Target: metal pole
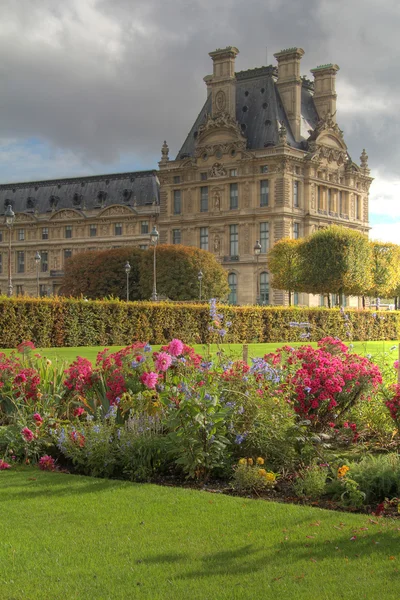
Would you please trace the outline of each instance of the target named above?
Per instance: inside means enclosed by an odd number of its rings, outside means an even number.
[[[127,280],[126,297],[128,303],[129,301],[129,272],[128,270],[126,274],[127,276]]]
[[[201,303],[202,295],[202,280],[200,277],[199,284],[200,287],[199,292],[199,300]]]
[[[9,231],[9,236],[8,257],[8,289],[7,296],[11,298],[13,291],[12,279],[11,264],[11,234],[12,236],[11,226],[8,227]]]
[[[153,263],[153,286],[152,299],[153,301],[157,301],[156,279],[156,243],[154,244]]]
[[[39,262],[37,262],[37,269],[36,267],[37,273],[37,297],[39,297]]]
[[[257,288],[257,298],[256,303],[259,304],[260,304],[260,296],[259,283],[258,264],[259,255],[257,253],[256,255],[256,270]]]

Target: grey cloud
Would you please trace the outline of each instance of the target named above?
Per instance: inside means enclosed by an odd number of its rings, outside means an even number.
[[[148,168],[155,167],[162,141],[166,138],[173,154],[177,152],[205,100],[205,86],[201,78],[212,70],[208,52],[218,47],[235,44],[240,51],[237,61],[238,70],[264,65],[268,48],[268,62],[273,62],[273,53],[285,47],[302,46],[306,52],[301,65],[303,74],[319,64],[336,61],[341,67],[338,77],[355,87],[360,100],[372,93],[377,99],[376,112],[371,114],[340,113],[340,95],[338,99],[338,117],[354,160],[358,160],[361,149],[366,146],[372,165],[389,176],[395,172],[400,158],[397,142],[400,119],[394,103],[393,110],[379,109],[379,100],[399,96],[398,42],[397,33],[400,23],[400,11],[397,1],[351,0],[97,0],[2,0],[0,32],[0,90],[0,137],[44,140],[51,146],[81,157],[82,162],[102,164],[108,172],[127,155],[140,157],[141,164],[148,161]]]

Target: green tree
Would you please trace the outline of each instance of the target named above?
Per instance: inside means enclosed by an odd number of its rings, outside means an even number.
[[[291,306],[292,292],[297,290],[300,275],[299,268],[300,263],[299,252],[299,247],[303,240],[296,240],[288,238],[284,238],[275,243],[269,251],[267,255],[267,260],[268,268],[272,276],[271,286],[274,288],[287,291],[289,295],[289,306]]]
[[[299,290],[315,294],[328,294],[338,294],[340,299],[345,295],[352,295],[356,296],[363,295],[370,287],[372,279],[370,264],[371,260],[371,250],[367,236],[357,231],[338,226],[332,226],[319,230],[305,239],[299,247],[300,265]]]
[[[199,285],[198,274],[201,269],[203,274],[202,283],[202,299],[208,299],[212,297],[223,299],[229,294],[229,288],[227,280],[227,273],[217,261],[214,255],[207,251],[190,246],[176,245],[161,245],[156,248],[157,293],[172,300],[191,300],[199,298]],[[142,298],[150,298],[153,286],[153,250],[151,246],[144,254],[140,266],[140,274],[139,279]]]
[[[139,265],[145,251],[135,247],[124,247],[126,248],[111,249],[100,251],[88,251],[79,253],[73,256],[66,261],[63,280],[60,292],[66,296],[84,296],[90,299],[96,299],[111,296],[125,299],[126,294],[127,279],[124,266],[128,260],[131,266],[129,278],[129,299],[134,300],[142,299],[139,288]]]
[[[370,288],[367,290],[367,294],[376,298],[381,297],[397,297],[400,286],[400,246],[391,243],[372,241],[370,242],[371,254],[371,266],[372,280]]]

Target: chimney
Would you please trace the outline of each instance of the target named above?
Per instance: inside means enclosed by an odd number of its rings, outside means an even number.
[[[326,64],[310,70],[314,77],[314,103],[320,119],[324,119],[329,112],[332,117],[333,122],[336,122],[336,102],[337,96],[335,88],[336,74],[339,69],[338,65],[334,64]]]
[[[305,50],[301,48],[291,48],[280,51],[274,55],[278,63],[278,73],[277,86],[284,108],[290,124],[293,135],[296,141],[300,141],[301,109],[301,92],[302,82],[300,74],[300,62]]]
[[[211,88],[212,100],[212,118],[222,113],[228,114],[234,119],[236,119],[236,88],[235,65],[235,58],[239,52],[237,48],[229,46],[223,49],[218,49],[208,54],[213,59],[213,74],[211,78],[207,78],[206,83],[209,91]]]

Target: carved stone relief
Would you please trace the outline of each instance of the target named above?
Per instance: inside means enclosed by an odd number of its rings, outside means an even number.
[[[247,208],[250,206],[250,185],[249,181],[246,181],[244,187],[244,207]]]
[[[220,254],[220,250],[221,242],[220,237],[219,235],[215,235],[214,238],[214,242],[213,246],[214,250],[215,253]]]
[[[219,90],[216,95],[215,98],[215,107],[217,112],[223,112],[226,108],[226,97],[225,93],[221,90]]]
[[[213,178],[226,177],[227,173],[225,168],[222,164],[217,162],[208,170],[208,174],[209,178]]]
[[[316,209],[316,205],[315,188],[315,184],[313,183],[310,184],[311,196],[311,209],[315,210]]]

